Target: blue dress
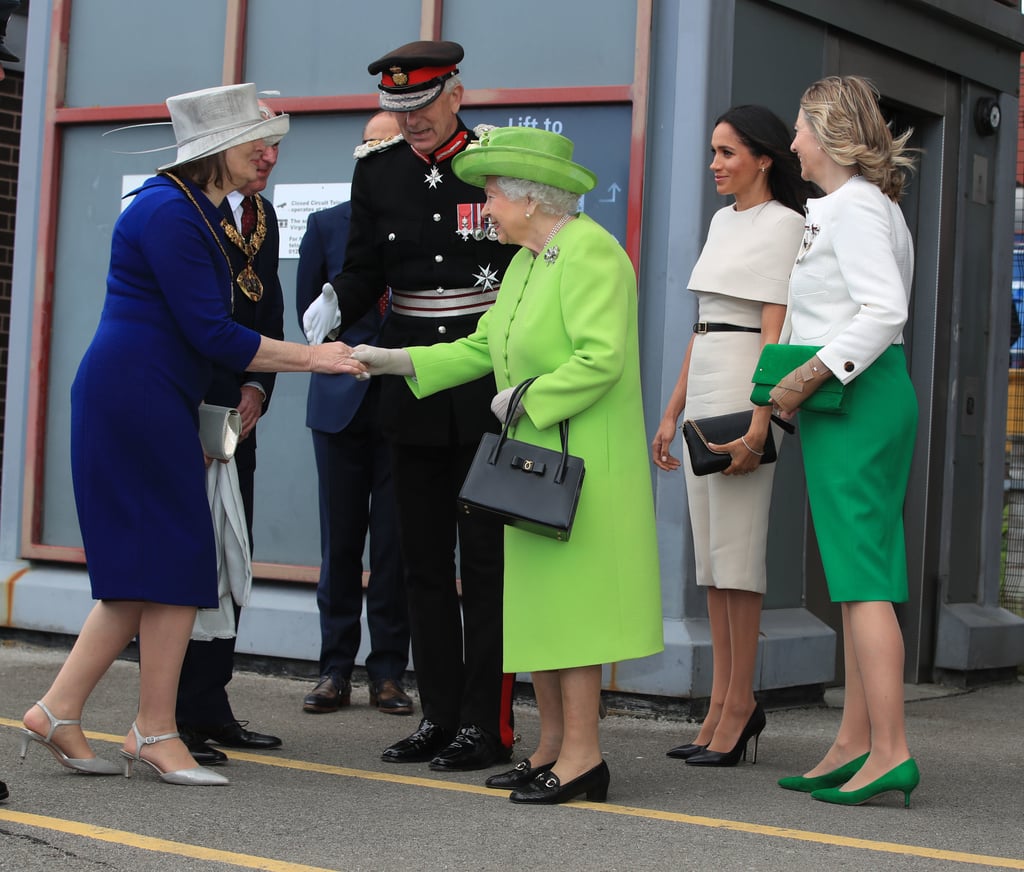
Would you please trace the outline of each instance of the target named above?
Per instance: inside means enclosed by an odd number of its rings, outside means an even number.
[[[198,408],[210,381],[213,362],[235,371],[244,371],[257,351],[261,336],[231,319],[232,275],[210,227],[225,246],[220,213],[199,188],[186,182],[199,210],[169,178],[157,177],[146,182],[114,227],[105,301],[97,330],[72,383],[71,450],[73,489],[94,598],[211,607],[218,605],[214,535],[206,494],[203,455],[198,436]]]

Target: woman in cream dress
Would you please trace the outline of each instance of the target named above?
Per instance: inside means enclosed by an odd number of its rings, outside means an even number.
[[[706,242],[687,287],[697,295],[699,316],[677,381],[652,444],[653,462],[667,472],[682,465],[669,451],[682,415],[693,419],[754,409],[750,402],[751,379],[762,345],[778,341],[785,313],[789,276],[803,232],[802,206],[811,188],[800,180],[799,169],[788,149],[789,133],[780,118],[761,106],[738,106],[717,119],[712,136],[712,169],[719,194],[732,195],[736,201],[713,216]],[[746,751],[746,742],[764,730],[765,717],[753,694],[761,606],[766,586],[765,556],[769,508],[775,465],[758,465],[769,431],[770,408],[755,408],[748,433],[721,448],[731,454],[732,464],[720,474],[695,476],[685,449],[685,475],[694,546],[697,583],[706,588],[714,660],[710,709],[695,739],[668,752],[692,765],[733,766]],[[777,445],[782,434],[776,428],[774,438]]]

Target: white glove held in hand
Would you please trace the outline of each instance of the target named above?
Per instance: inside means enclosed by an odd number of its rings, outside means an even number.
[[[515,387],[509,387],[497,393],[492,399],[490,406],[491,410],[495,415],[500,423],[504,424],[510,403]],[[517,406],[512,419],[511,423],[515,423],[524,413],[524,408],[521,401]]]
[[[404,349],[393,349],[383,348],[366,345],[358,345],[353,350],[352,357],[365,365],[371,375],[394,375],[411,377],[415,375],[415,369],[408,351]]]
[[[303,314],[303,330],[309,344],[313,345],[322,344],[327,337],[334,338],[341,323],[341,316],[340,309],[334,287],[329,283],[324,283],[321,294],[310,305]]]

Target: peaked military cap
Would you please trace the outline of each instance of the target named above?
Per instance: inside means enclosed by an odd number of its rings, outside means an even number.
[[[368,65],[368,72],[373,75],[381,74],[379,103],[381,108],[388,111],[403,112],[414,111],[430,104],[439,96],[446,80],[458,73],[457,65],[464,57],[463,47],[458,43],[447,41],[416,41],[399,47]]]

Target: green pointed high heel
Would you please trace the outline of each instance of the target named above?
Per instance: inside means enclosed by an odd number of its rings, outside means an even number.
[[[836,787],[846,783],[852,776],[858,772],[868,757],[868,752],[831,771],[820,776],[808,777],[799,776],[785,777],[778,779],[778,785],[784,789],[808,793],[821,789]]]
[[[903,792],[905,808],[909,808],[911,792],[917,787],[920,781],[920,773],[914,757],[905,761],[864,787],[856,790],[844,791],[839,788],[832,788],[812,791],[811,797],[817,800],[841,805],[855,805],[863,803],[882,793],[897,790]]]

